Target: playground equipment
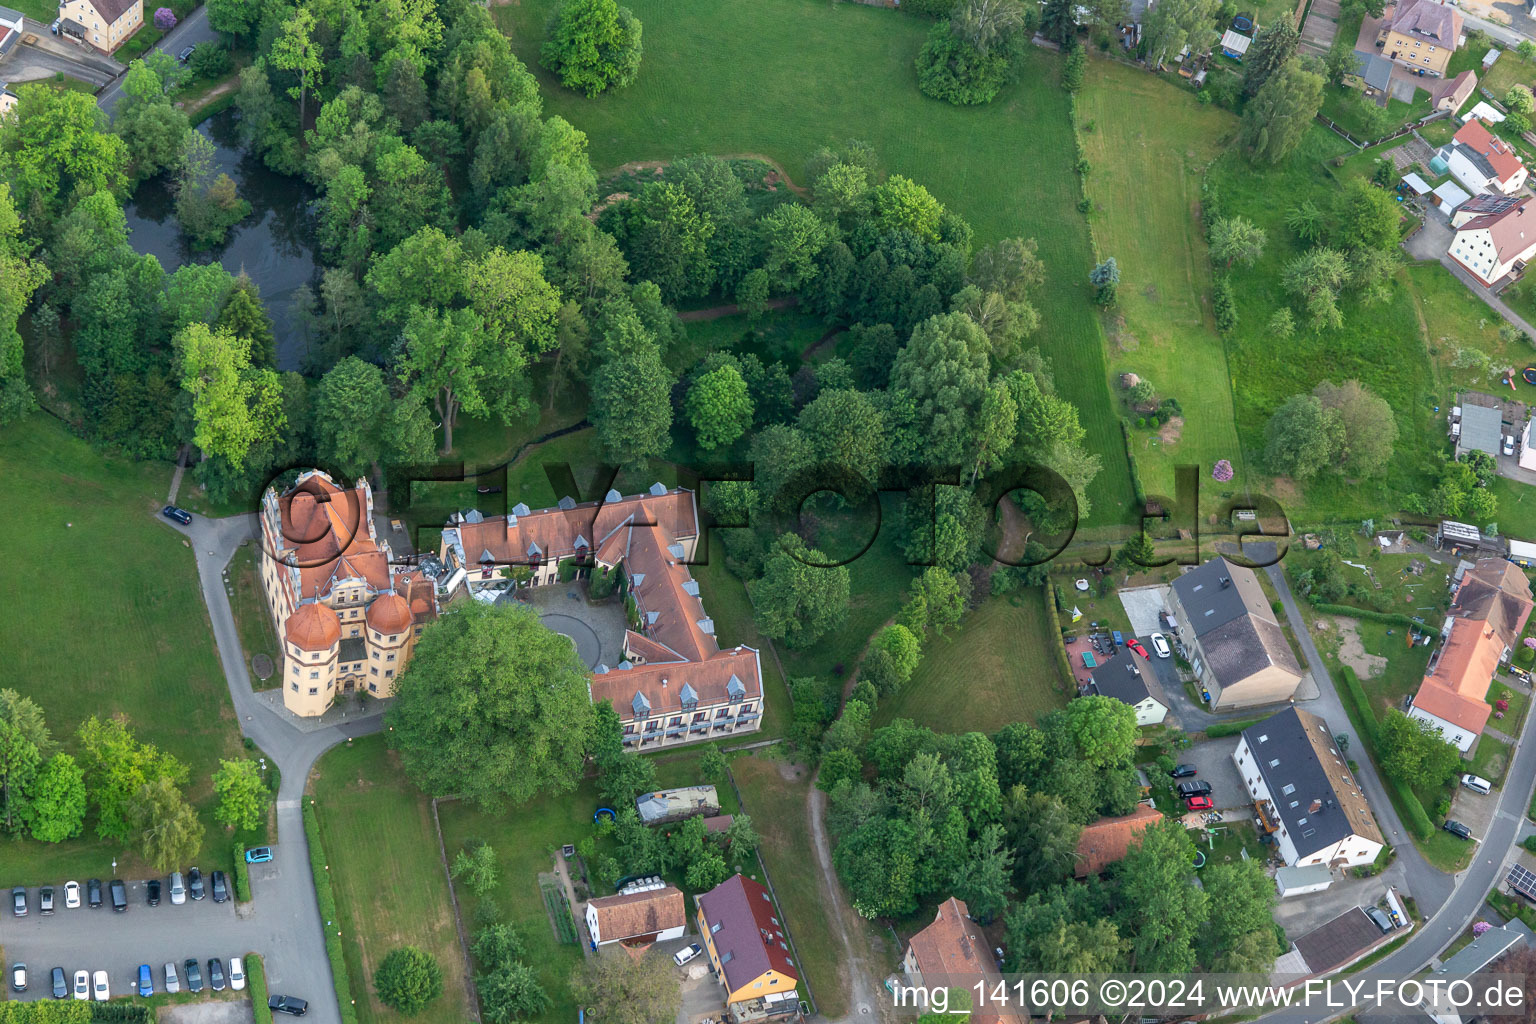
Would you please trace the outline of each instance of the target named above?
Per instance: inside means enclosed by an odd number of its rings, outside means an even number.
[[[611,808],[602,807],[595,812],[593,818],[594,824],[598,824],[605,815],[611,821],[615,821],[616,817],[615,813]]]
[[[1528,366],[1522,370],[1522,376],[1526,383],[1536,385],[1536,367],[1532,367]]]

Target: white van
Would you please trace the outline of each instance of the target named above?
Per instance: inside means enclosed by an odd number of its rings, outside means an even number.
[[[1461,783],[1464,787],[1480,794],[1488,795],[1491,791],[1491,783],[1487,780],[1472,774],[1466,774],[1461,777]]]

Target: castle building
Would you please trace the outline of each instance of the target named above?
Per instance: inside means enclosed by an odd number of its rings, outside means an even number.
[[[259,570],[267,602],[282,643],[282,689],[285,708],[305,718],[321,715],[332,706],[337,694],[357,691],[380,697],[391,696],[424,624],[437,617],[436,585],[418,569],[395,564],[388,542],[376,534],[371,488],[365,478],[344,489],[321,470],[303,472],[292,487],[281,493],[270,487],[262,499],[260,515],[262,542]]]

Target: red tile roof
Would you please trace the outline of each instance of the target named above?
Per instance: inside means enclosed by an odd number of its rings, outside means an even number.
[[[1105,867],[1124,858],[1135,840],[1151,823],[1163,816],[1153,808],[1140,803],[1132,814],[1118,817],[1104,818],[1085,827],[1081,834],[1077,848],[1075,874],[1078,879],[1101,873]]]
[[[1500,182],[1506,182],[1524,167],[1519,156],[1505,140],[1493,136],[1477,118],[1470,118],[1453,136],[1454,141],[1473,149],[1484,157],[1496,173]]]
[[[394,593],[386,593],[375,598],[368,606],[365,613],[365,619],[370,629],[387,634],[398,634],[407,630],[412,625],[413,617],[411,608],[405,599]]]
[[[1485,701],[1464,696],[1432,677],[1427,677],[1422,683],[1413,701],[1415,707],[1443,720],[1475,734],[1481,734],[1492,709]]]
[[[934,921],[911,938],[909,951],[926,988],[941,985],[973,992],[976,982],[986,981],[986,992],[1003,980],[993,961],[990,946],[980,928],[968,915],[968,906],[953,896],[939,905]],[[997,1024],[1016,1021],[1020,1018],[983,1009],[970,1014],[971,1024]]]
[[[588,904],[597,914],[599,940],[605,942],[653,935],[662,931],[686,926],[686,911],[683,893],[675,887],[670,885],[663,888],[591,899]]]
[[[336,613],[328,607],[317,602],[311,602],[300,606],[287,618],[285,625],[285,635],[288,641],[307,651],[324,651],[340,639],[340,624]]]
[[[1500,264],[1507,262],[1536,244],[1536,207],[1527,199],[1504,212],[1488,214],[1474,218],[1457,229],[1458,233],[1488,229]],[[1531,213],[1530,217],[1524,216],[1527,212]]]

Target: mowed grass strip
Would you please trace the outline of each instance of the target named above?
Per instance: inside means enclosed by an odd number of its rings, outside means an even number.
[[[201,595],[193,553],[171,527],[158,519],[172,471],[168,464],[105,459],[47,415],[35,414],[0,431],[0,502],[9,514],[9,526],[0,536],[0,559],[7,567],[13,600],[0,636],[0,684],[39,702],[55,739],[72,751],[77,726],[89,716],[126,715],[136,736],[174,755],[189,768],[188,796],[202,809],[209,830],[205,849],[227,850],[227,834],[211,824],[211,776],[220,759],[240,752],[238,731]],[[115,856],[123,873],[146,871],[130,850],[91,838],[93,825],[88,821],[86,838],[57,845],[18,841],[5,844],[6,875],[18,882],[45,882],[73,873],[106,872]]]
[[[1035,340],[1053,360],[1059,390],[1078,406],[1091,449],[1103,458],[1103,470],[1090,489],[1095,525],[1124,522],[1133,496],[1116,416],[1109,402],[1101,331],[1092,307],[1087,276],[1094,258],[1086,224],[1075,208],[1079,198],[1067,97],[1057,86],[1058,56],[1032,50],[1019,81],[985,107],[961,109],[919,94],[913,63],[932,22],[887,10],[809,0],[764,0],[724,5],[706,0],[636,0],[628,5],[645,26],[645,58],[636,84],[592,100],[563,88],[537,62],[553,0],[529,0],[492,9],[520,57],[541,79],[548,113],[560,115],[588,134],[592,163],[602,172],[632,161],[667,160],[690,153],[760,154],[784,167],[797,184],[804,178],[804,160],[817,148],[855,137],[874,145],[888,171],[912,177],[973,225],[978,246],[1013,235],[1037,238],[1049,278],[1036,296],[1043,324]]]
[[[433,955],[442,969],[444,993],[424,1011],[423,1020],[464,1020],[469,1013],[463,960],[453,920],[448,883],[439,858],[429,799],[406,779],[397,757],[386,749],[382,735],[355,740],[326,754],[318,764],[312,788],[341,921],[339,921],[360,1022],[393,1022],[407,1019],[379,1002],[372,986],[373,973],[386,955],[397,947],[414,945]]]
[[[1077,100],[1081,142],[1091,166],[1086,189],[1095,206],[1090,224],[1099,253],[1116,257],[1121,274],[1115,327],[1110,331],[1109,364],[1113,373],[1133,372],[1152,383],[1159,397],[1175,397],[1183,408],[1183,427],[1173,444],[1151,429],[1135,432],[1136,456],[1147,492],[1174,495],[1174,465],[1194,463],[1208,469],[1217,459],[1230,458],[1239,475],[1222,490],[1243,489],[1243,456],[1236,429],[1224,342],[1216,330],[1210,303],[1213,283],[1199,212],[1200,188],[1206,167],[1224,150],[1237,126],[1237,118],[1216,106],[1199,104],[1193,95],[1170,85],[1166,79],[1110,61],[1093,61]]]
[[[1052,642],[1042,588],[1030,588],[1019,596],[989,599],[972,611],[944,638],[930,637],[915,675],[897,695],[880,703],[873,720],[876,727],[903,717],[940,732],[994,731],[1013,721],[1036,721],[1042,715],[1065,705],[1068,698],[1051,647]]]

